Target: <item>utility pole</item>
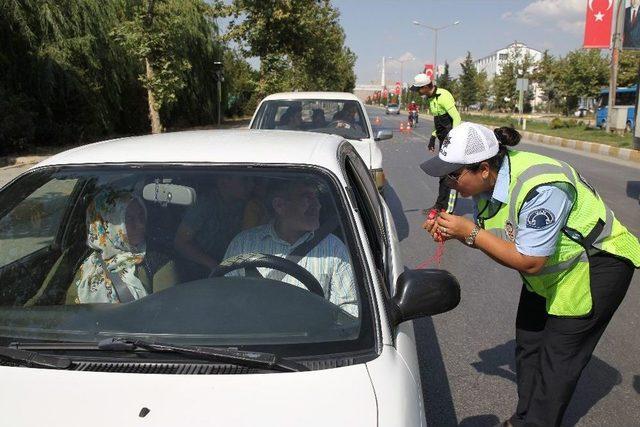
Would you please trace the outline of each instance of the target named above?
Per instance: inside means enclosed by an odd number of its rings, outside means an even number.
[[[623,0],[617,0],[614,18],[614,29],[612,41],[611,60],[611,72],[609,90],[608,106],[606,126],[606,131],[607,133],[611,132],[612,112],[615,105],[617,86],[617,81],[619,57],[622,44],[622,29],[624,25],[624,4]]]
[[[438,33],[440,31],[446,28],[453,26],[459,25],[461,22],[457,20],[453,22],[453,23],[439,27],[434,27],[424,24],[423,24],[418,21],[414,21],[412,22],[414,25],[423,27],[432,30],[434,33],[434,79],[437,78],[438,69],[437,60]]]
[[[216,80],[217,86],[217,123],[219,127],[221,124],[221,120],[222,112],[221,108],[222,92],[222,82],[224,81],[223,72],[223,65],[221,61],[216,61],[213,63],[214,67],[214,75]]]
[[[383,56],[382,59],[382,67],[381,80],[381,84],[382,88],[386,87],[385,74],[385,56]]]

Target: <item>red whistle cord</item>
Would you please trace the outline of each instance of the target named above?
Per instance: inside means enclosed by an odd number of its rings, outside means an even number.
[[[441,260],[444,254],[445,247],[443,241],[437,243],[436,251],[434,255],[421,263],[415,269],[424,269],[430,266],[435,264],[439,269],[441,262]]]
[[[437,243],[435,254],[431,257],[425,260],[416,267],[416,269],[424,269],[434,264],[436,264],[439,269],[440,266],[442,257],[443,257],[445,249],[444,241],[440,239]],[[428,215],[428,219],[431,220],[435,219],[438,215],[438,213],[435,209],[431,209]]]

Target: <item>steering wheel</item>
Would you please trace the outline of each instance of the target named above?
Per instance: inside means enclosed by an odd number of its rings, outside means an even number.
[[[296,263],[287,259],[272,255],[261,253],[245,253],[229,258],[221,262],[216,268],[211,271],[209,277],[221,277],[232,271],[243,269],[254,269],[258,276],[262,277],[255,267],[262,267],[276,270],[291,276],[301,282],[310,292],[314,293],[323,298],[325,297],[322,287],[316,278],[308,271]]]
[[[343,120],[334,120],[329,123],[326,127],[331,128],[342,128],[349,129],[353,126],[347,122]]]

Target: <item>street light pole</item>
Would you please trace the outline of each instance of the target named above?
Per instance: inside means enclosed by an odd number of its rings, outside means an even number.
[[[413,57],[402,60],[391,57],[386,58],[397,62],[400,64],[400,84],[401,90],[399,102],[400,106],[403,92],[404,85],[403,76],[403,64],[406,62],[414,61],[416,59]]]
[[[213,63],[214,67],[214,74],[216,79],[217,87],[217,123],[219,127],[221,123],[221,117],[222,113],[221,108],[221,99],[222,83],[224,79],[223,76],[223,65],[221,61],[216,61]]]
[[[461,21],[457,20],[453,22],[453,23],[439,27],[434,27],[421,23],[417,21],[413,21],[414,25],[423,27],[432,30],[434,33],[434,77],[437,77],[438,70],[437,57],[438,33],[438,31],[445,29],[449,27],[454,26],[461,24]]]
[[[622,43],[622,29],[624,25],[624,2],[620,0],[616,2],[617,8],[614,8],[615,13],[614,18],[614,32],[612,40],[611,74],[610,79],[608,105],[607,118],[605,126],[606,132],[609,133],[612,129],[612,112],[615,105],[615,101],[617,92],[617,80],[618,70],[619,54]]]

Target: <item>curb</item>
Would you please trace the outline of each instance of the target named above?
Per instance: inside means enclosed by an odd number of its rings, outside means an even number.
[[[584,152],[598,154],[611,157],[629,161],[636,163],[640,165],[640,151],[632,149],[617,147],[604,144],[596,143],[585,141],[562,138],[525,131],[519,131],[525,139],[544,144],[564,147]]]

